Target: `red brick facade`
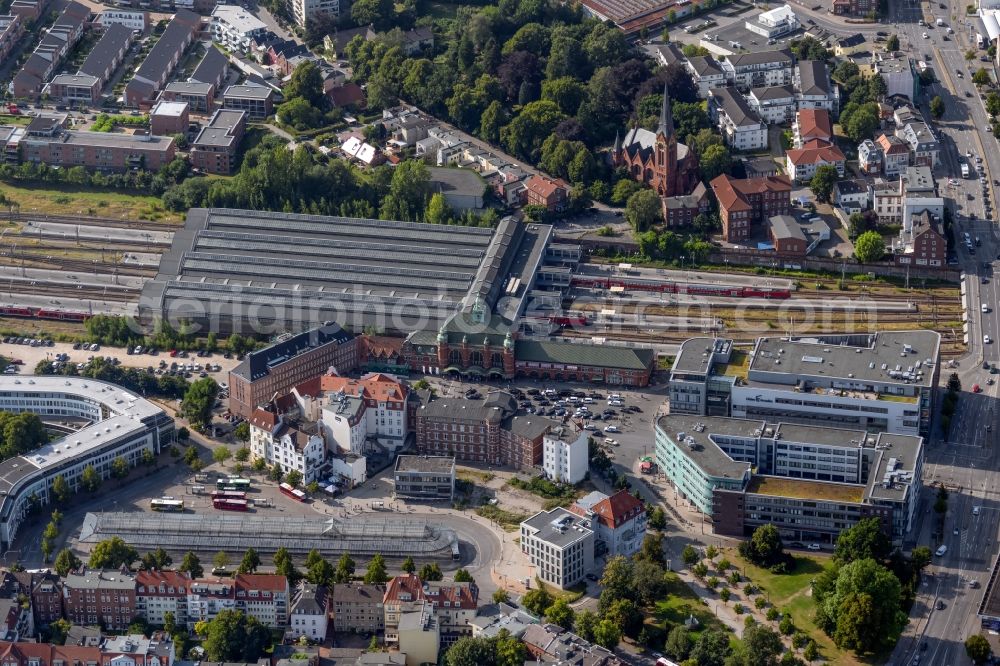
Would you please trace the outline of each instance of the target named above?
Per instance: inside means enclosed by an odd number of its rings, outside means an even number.
[[[788,215],[791,211],[791,195],[792,187],[788,178],[784,176],[772,176],[761,178],[735,179],[727,175],[720,175],[709,183],[718,201],[724,239],[732,243],[746,242],[753,233],[753,227],[776,215]]]

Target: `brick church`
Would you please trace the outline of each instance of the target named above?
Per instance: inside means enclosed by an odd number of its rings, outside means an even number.
[[[621,141],[617,135],[611,155],[612,166],[627,168],[633,179],[649,185],[660,195],[664,210],[664,219],[668,227],[677,227],[689,225],[697,215],[709,211],[707,189],[700,180],[697,156],[685,144],[678,142],[673,121],[668,88],[665,83],[658,129],[655,133],[640,127],[633,127]]]

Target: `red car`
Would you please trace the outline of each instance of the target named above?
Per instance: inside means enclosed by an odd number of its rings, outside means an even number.
[[[178,353],[179,352],[175,349],[171,350],[170,349],[169,356],[172,357],[177,357]]]
[[[8,362],[12,365],[23,365],[23,361],[19,359],[12,359]]]
[[[979,384],[974,384],[972,387],[972,392],[974,393],[978,393],[982,391],[982,390]]]

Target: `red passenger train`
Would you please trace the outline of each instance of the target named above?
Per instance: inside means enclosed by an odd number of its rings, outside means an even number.
[[[0,317],[15,317],[77,322],[83,323],[93,315],[89,313],[32,307],[16,306],[0,306]]]
[[[752,287],[706,283],[689,283],[665,281],[638,277],[607,277],[584,275],[574,275],[571,280],[571,286],[609,289],[613,287],[621,287],[627,290],[666,293],[742,298],[788,299],[792,296],[789,289],[762,287]]]

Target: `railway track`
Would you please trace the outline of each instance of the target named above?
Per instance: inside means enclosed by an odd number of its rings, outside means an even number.
[[[16,301],[18,297],[27,294],[89,300],[133,301],[139,293],[138,289],[116,285],[109,285],[108,288],[84,287],[77,289],[70,288],[66,285],[52,285],[36,282],[32,284],[23,281],[6,279],[0,279],[0,300],[4,300],[4,294],[9,299]]]
[[[89,226],[151,231],[173,231],[183,227],[181,223],[172,224],[145,220],[121,220],[110,218],[91,217],[85,218],[57,215],[50,215],[26,214],[22,212],[13,216],[13,221],[34,221],[70,224],[82,224]]]
[[[138,243],[133,239],[108,238],[106,239],[82,238],[77,242],[63,242],[66,237],[62,234],[39,234],[35,232],[20,232],[7,232],[4,238],[15,238],[38,242],[37,247],[42,247],[74,251],[93,248],[99,249],[103,246],[113,245],[122,251],[144,252],[161,254],[169,249],[170,243]]]
[[[32,253],[25,253],[19,252],[15,255],[8,255],[0,258],[0,265],[20,267],[22,263],[26,267],[76,271],[89,273],[100,267],[100,273],[109,275],[115,273],[122,276],[145,277],[154,277],[157,271],[157,267],[148,267],[102,261],[64,258]]]

